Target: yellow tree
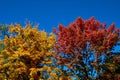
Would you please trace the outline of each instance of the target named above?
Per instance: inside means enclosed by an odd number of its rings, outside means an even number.
[[[57,72],[59,72],[58,68],[50,67],[52,63],[52,58],[50,58],[54,55],[53,48],[53,47],[56,41],[55,36],[55,35],[51,33],[50,35],[43,31],[38,31],[37,26],[33,27],[29,24],[27,24],[24,28],[19,24],[15,24],[17,25],[10,25],[9,31],[10,35],[9,39],[7,36],[6,36],[3,41],[5,47],[3,51],[1,52],[0,57],[0,79],[17,80],[41,80],[46,78],[46,77],[53,80],[57,80],[58,79],[56,71]],[[53,77],[50,77],[51,76]]]

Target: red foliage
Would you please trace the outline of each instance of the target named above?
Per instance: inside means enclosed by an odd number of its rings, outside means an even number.
[[[55,46],[56,52],[58,53],[62,53],[66,54],[75,55],[77,50],[79,52],[81,51],[85,49],[86,49],[86,48],[88,44],[89,43],[90,43],[89,46],[90,44],[89,50],[91,49],[97,51],[102,52],[100,53],[105,53],[109,50],[113,48],[112,47],[116,44],[119,39],[118,33],[119,31],[115,29],[115,25],[113,23],[108,29],[107,31],[106,27],[106,23],[102,24],[97,20],[94,19],[94,17],[91,17],[91,18],[87,20],[83,20],[83,19],[79,17],[80,18],[78,18],[72,23],[67,27],[63,26],[64,25],[59,25],[58,27],[58,31],[55,29],[52,30],[56,33],[56,34],[58,38],[58,41],[56,45]]]
[[[99,72],[98,68],[100,67],[99,64],[100,63],[98,59],[103,53],[105,54],[109,52],[113,47],[113,46],[117,44],[118,41],[120,41],[119,29],[115,29],[115,25],[113,23],[107,30],[106,27],[106,23],[101,23],[93,17],[87,20],[84,20],[80,17],[76,19],[76,20],[66,27],[63,25],[58,25],[58,31],[55,29],[52,30],[56,33],[58,39],[55,46],[56,56],[55,54],[55,59],[57,59],[57,63],[55,64],[61,64],[68,67],[69,68],[73,70],[77,70],[84,73],[82,74],[86,74],[85,75],[84,79],[88,79],[89,77],[87,73],[88,72],[89,72],[87,65],[88,67],[88,65],[94,68],[95,66],[96,72],[100,73]],[[90,60],[91,57],[89,56],[93,55],[96,57],[94,57],[95,59],[94,60]],[[91,73],[95,71],[90,71]],[[85,63],[84,61],[85,59]],[[95,54],[92,54],[93,53]],[[71,57],[68,57],[69,56]]]
[[[114,23],[112,24],[111,25],[108,29],[108,34],[113,32],[115,27]]]

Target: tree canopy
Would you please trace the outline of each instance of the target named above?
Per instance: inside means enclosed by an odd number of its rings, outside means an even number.
[[[53,29],[53,33],[46,33],[48,32],[38,30],[38,26],[33,26],[30,24],[26,24],[25,28],[19,24],[15,24],[15,25],[12,24],[6,27],[2,26],[0,26],[0,30],[3,34],[1,35],[4,36],[0,41],[0,45],[2,45],[0,48],[0,79],[15,80],[85,80],[104,80],[108,79],[111,80],[115,80],[119,78],[120,74],[120,52],[116,52],[115,53],[114,48],[117,44],[119,47],[118,43],[120,42],[120,29],[116,28],[114,23],[112,23],[107,29],[106,27],[107,25],[97,20],[93,17],[87,20],[83,20],[82,18],[78,17],[75,21],[70,24],[70,25],[66,26],[59,24],[58,26],[58,30],[54,28]]]

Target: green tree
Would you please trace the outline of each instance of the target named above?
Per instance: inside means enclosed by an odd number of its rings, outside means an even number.
[[[9,36],[8,33],[8,25],[4,24],[0,25],[0,53],[2,49],[3,51],[4,46],[3,43],[2,39],[3,40],[5,36]]]

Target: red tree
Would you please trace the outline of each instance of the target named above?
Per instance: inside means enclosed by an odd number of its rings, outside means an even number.
[[[96,71],[100,73],[100,72],[97,65],[100,64],[99,59],[102,54],[105,54],[111,51],[120,39],[119,34],[119,30],[117,29],[115,29],[115,27],[114,23],[110,25],[108,29],[106,29],[106,25],[105,23],[103,24],[99,22],[100,21],[94,19],[94,17],[91,17],[91,18],[87,20],[83,20],[82,18],[78,18],[68,26],[66,27],[62,25],[59,25],[58,27],[58,31],[55,29],[52,30],[56,33],[58,40],[55,46],[56,55],[55,58],[59,61],[55,64],[61,64],[66,66],[73,70],[78,70],[79,72],[78,76],[80,76],[81,71],[82,72],[85,73],[84,78],[85,78],[87,79],[91,77],[88,74],[89,71],[93,72],[93,68],[92,71],[90,67],[97,66]],[[91,60],[91,58],[93,55],[95,59],[93,60]],[[93,73],[90,74],[93,75]]]

